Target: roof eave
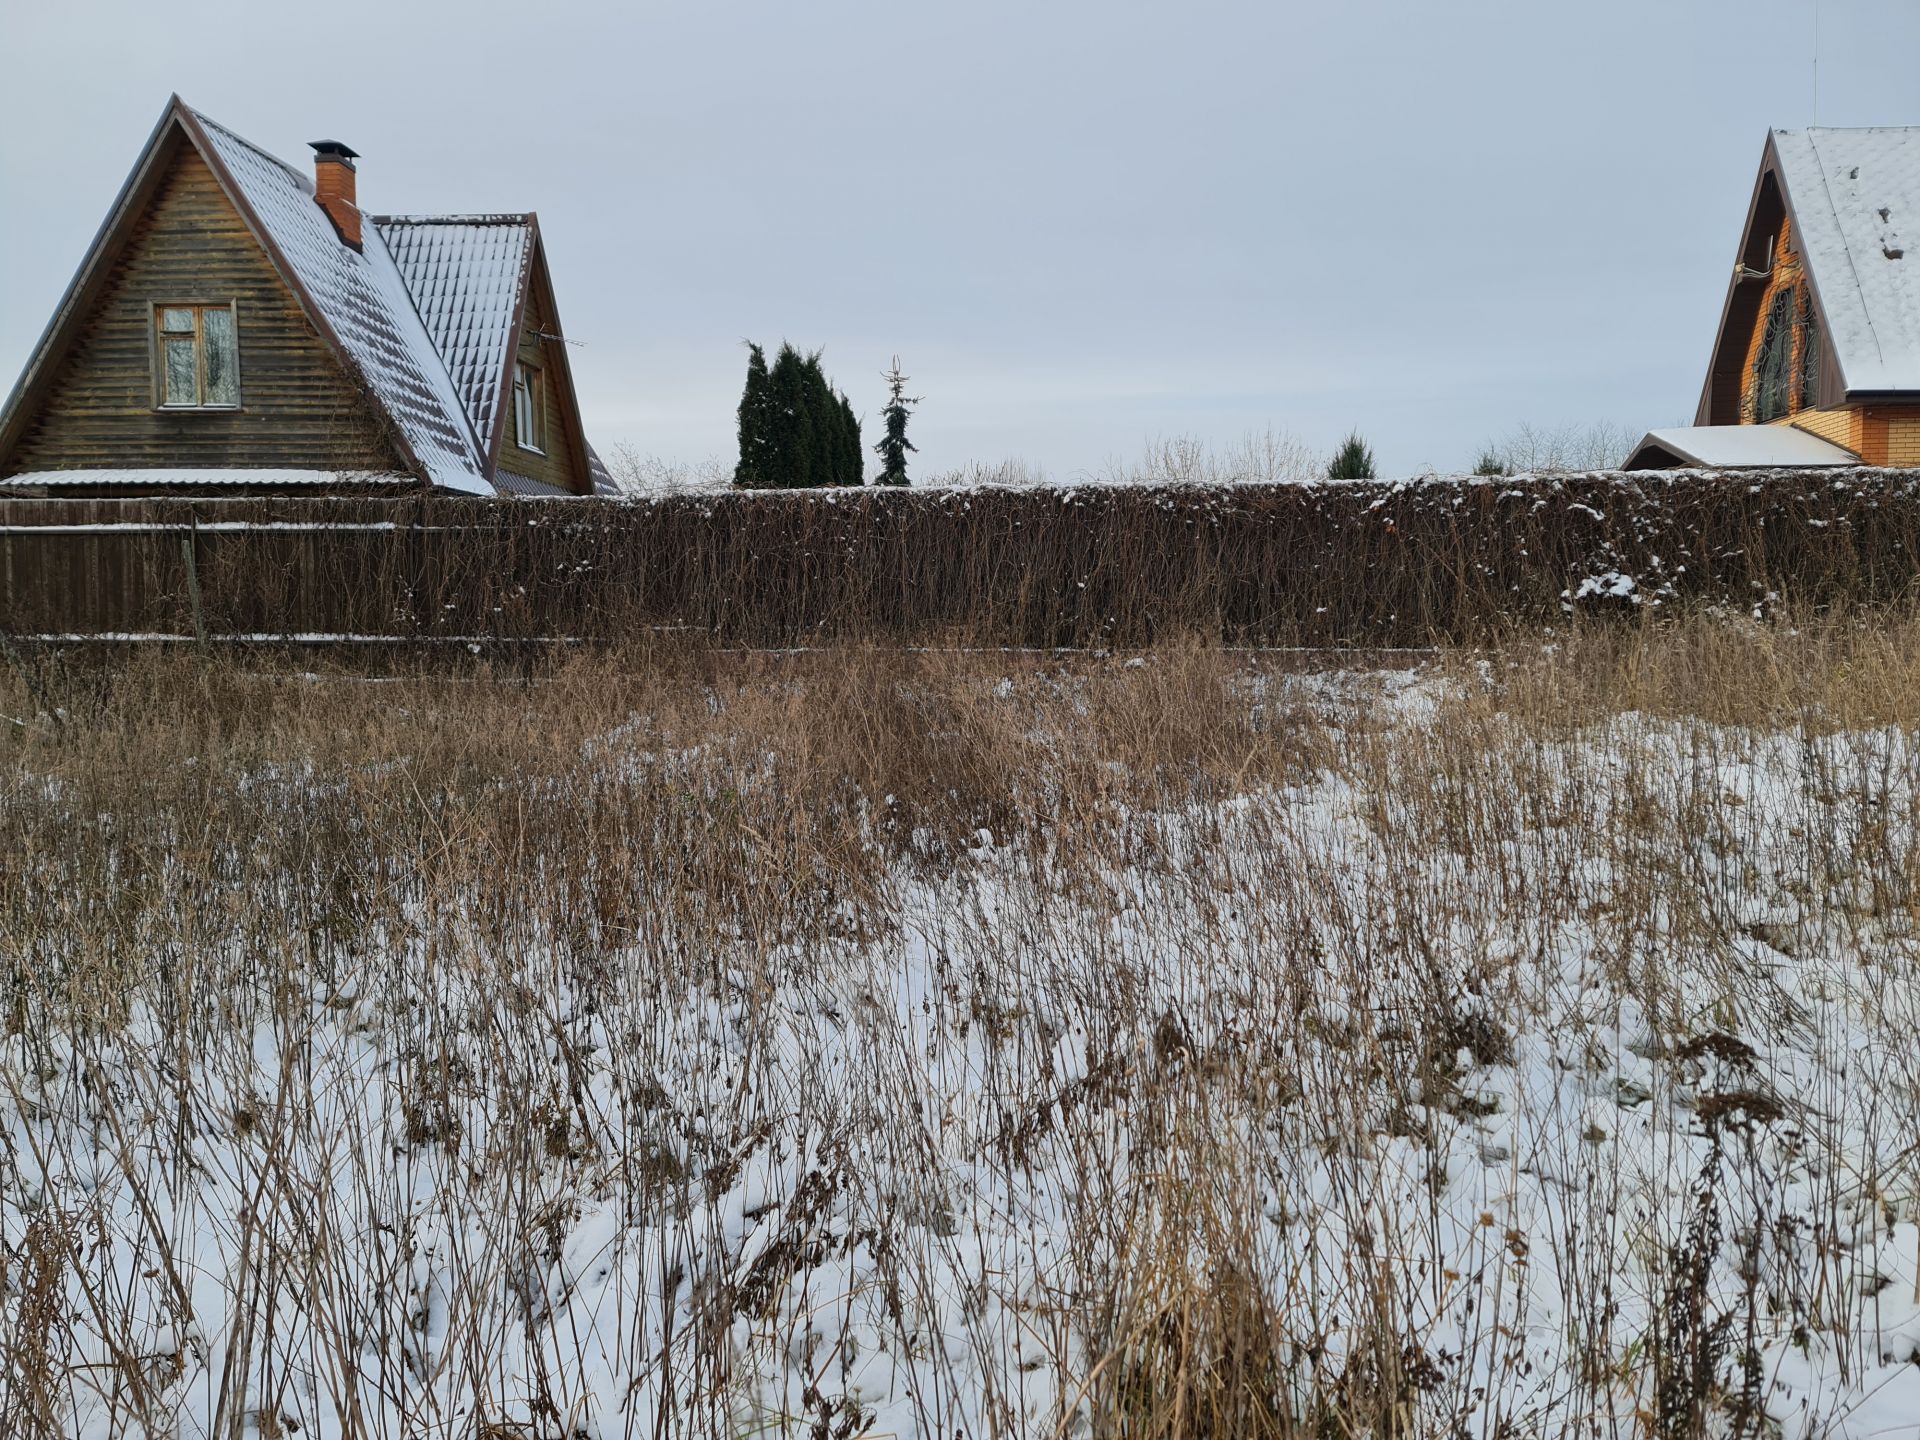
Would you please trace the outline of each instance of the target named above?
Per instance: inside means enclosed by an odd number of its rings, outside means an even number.
[[[486,459],[486,477],[499,493],[509,493],[501,485],[497,477],[505,430],[507,413],[511,400],[514,371],[530,290],[533,258],[538,240],[537,217],[530,212],[523,217],[529,231],[520,264],[511,326],[509,331],[493,418],[489,433]]]
[[[575,495],[592,495],[594,488],[591,463],[587,455],[588,446],[564,338],[558,344],[555,360],[564,389],[565,412],[578,463]],[[529,255],[538,254],[540,275],[546,286],[546,302],[556,334],[564,337],[564,327],[545,254],[536,213],[529,213]]]
[[[171,124],[192,114],[179,95],[173,93],[154,126],[140,154],[93,237],[61,299],[30,353],[27,363],[0,409],[0,468],[16,443],[27,408],[25,402],[46,378],[46,363],[57,348],[54,342],[62,336],[73,321],[81,301],[97,275],[100,260],[129,217],[133,198],[151,183],[163,139]]]

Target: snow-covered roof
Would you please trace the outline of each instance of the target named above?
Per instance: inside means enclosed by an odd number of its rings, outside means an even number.
[[[503,492],[525,498],[543,498],[572,496],[570,492],[548,483],[499,468],[496,472],[496,480]]]
[[[223,166],[300,288],[386,410],[431,484],[482,495],[496,493],[485,477],[484,450],[377,227],[364,227],[360,251],[344,243],[315,199],[310,179],[198,112],[193,112]]]
[[[478,216],[381,216],[372,221],[397,267],[485,454],[499,413],[509,351],[514,344],[517,303],[530,253],[531,226],[527,215],[486,215]]]
[[[617,496],[622,493],[621,488],[602,458],[589,442],[587,446],[587,456],[594,494],[602,496]]]
[[[1858,465],[1858,455],[1808,432],[1785,424],[1676,427],[1648,432],[1623,469],[1665,468],[1667,455],[1686,465],[1707,468],[1815,468]]]
[[[1819,128],[1773,131],[1773,143],[1803,258],[1810,272],[1847,393],[1920,392],[1920,126],[1885,128]]]
[[[19,473],[0,479],[0,487],[66,487],[89,486],[187,487],[214,486],[243,488],[262,487],[418,484],[413,477],[403,472],[343,472],[312,469],[232,468],[90,468]]]

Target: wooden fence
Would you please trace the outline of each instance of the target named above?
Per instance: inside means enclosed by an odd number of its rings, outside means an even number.
[[[927,638],[962,634],[979,643],[1075,646],[1142,643],[1171,629],[1198,628],[1242,643],[1383,646],[1472,638],[1506,625],[1551,622],[1578,610],[1713,603],[1736,607],[1874,605],[1910,598],[1920,575],[1920,471],[1851,470],[1243,486],[701,493],[627,501],[494,501],[460,498],[0,499],[0,631],[17,639],[132,638],[445,642],[615,641],[639,627],[684,626],[732,644],[786,645],[833,637]]]

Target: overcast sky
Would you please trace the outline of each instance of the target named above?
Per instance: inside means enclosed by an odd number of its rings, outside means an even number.
[[[1603,6],[1550,3],[1280,3],[950,0],[939,3],[315,3],[7,4],[0,25],[9,71],[0,106],[0,386],[11,384],[171,91],[285,160],[305,167],[308,139],[336,137],[359,149],[361,204],[372,211],[538,210],[591,438],[678,460],[731,457],[745,338],[817,347],[874,434],[887,361],[898,351],[925,401],[913,425],[920,474],[1014,456],[1065,478],[1137,455],[1147,438],[1193,433],[1223,444],[1270,425],[1326,451],[1353,425],[1374,441],[1384,474],[1461,467],[1513,425],[1613,422],[1636,430],[1691,420],[1765,130],[1816,119],[1812,0],[1618,0]],[[1821,0],[1817,122],[1835,125],[1920,123],[1920,2]]]

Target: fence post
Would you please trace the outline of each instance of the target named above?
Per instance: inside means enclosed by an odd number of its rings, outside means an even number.
[[[197,517],[190,517],[189,529],[180,537],[197,650],[205,653],[208,641],[196,560]]]

